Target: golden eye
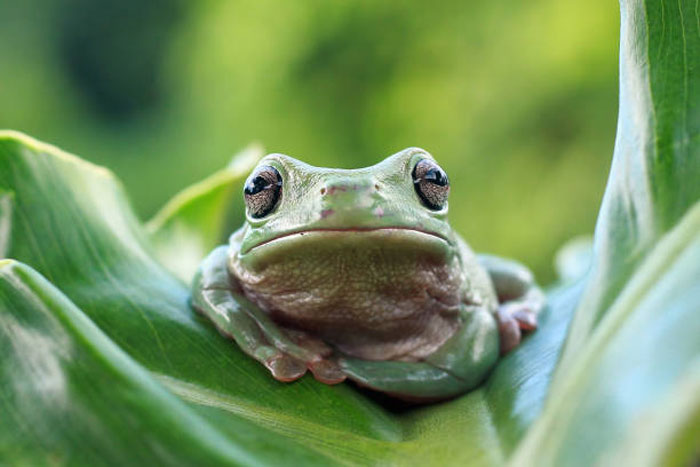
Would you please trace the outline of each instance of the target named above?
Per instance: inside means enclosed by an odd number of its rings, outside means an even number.
[[[449,192],[449,180],[445,172],[434,162],[428,159],[422,159],[416,163],[412,172],[413,183],[416,191],[424,205],[430,209],[435,210],[441,210],[446,205]]]
[[[275,207],[279,201],[282,187],[282,179],[278,170],[270,166],[260,166],[249,176],[244,188],[244,194],[245,202],[251,216],[255,218],[262,218],[271,212]]]

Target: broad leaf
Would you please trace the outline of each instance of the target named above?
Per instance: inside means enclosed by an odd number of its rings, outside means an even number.
[[[475,465],[502,463],[538,412],[573,308],[578,288],[553,297],[551,305],[560,311],[555,315],[547,311],[542,318],[542,328],[521,349],[501,362],[487,385],[455,401],[396,413],[349,384],[326,386],[308,377],[290,385],[276,382],[263,367],[240,352],[232,342],[219,335],[207,320],[195,314],[188,305],[188,288],[156,262],[145,234],[123,199],[121,187],[108,172],[17,133],[6,133],[0,140],[0,188],[11,194],[12,206],[2,220],[9,225],[9,256],[32,266],[54,285],[41,281],[41,290],[35,294],[59,294],[55,286],[75,304],[61,300],[66,309],[48,308],[55,314],[81,314],[147,371],[139,372],[143,384],[155,385],[152,378],[191,406],[212,428],[227,437],[243,417],[255,426],[275,431],[286,440],[278,442],[281,449],[292,451],[314,450],[322,463],[326,458],[362,463],[372,460],[458,461]],[[9,404],[14,415],[2,423],[5,439],[23,439],[27,449],[18,454],[21,461],[44,443],[32,421],[46,427],[47,420],[33,419]],[[95,380],[88,373],[71,373],[72,355],[92,355],[98,368],[103,358],[94,352],[101,345],[88,342],[59,362],[55,368],[71,387],[90,392]],[[247,430],[250,437],[261,436],[260,443],[242,442],[238,436],[228,436],[229,449],[261,454],[259,460],[269,459],[265,430]],[[121,429],[106,415],[117,404],[106,398],[103,405],[81,402],[93,408],[95,420],[104,420],[104,432]],[[19,297],[9,296],[2,305],[3,315],[11,316],[24,307]],[[79,437],[69,437],[59,451],[80,449]],[[7,347],[16,345],[17,335],[8,332],[4,337]],[[17,397],[15,386],[4,386],[9,401]],[[44,333],[48,341],[62,339],[58,331]],[[4,352],[5,361],[13,362],[22,356]],[[161,409],[156,406],[144,416],[157,417]],[[20,270],[35,279],[36,274],[23,265]],[[142,458],[158,458],[158,452],[148,452]],[[97,338],[96,333],[80,339]]]
[[[499,363],[483,386],[457,399],[424,407],[404,407],[348,384],[325,386],[308,377],[291,384],[281,384],[189,308],[187,281],[199,257],[226,237],[224,216],[236,209],[231,192],[247,170],[228,169],[181,193],[146,227],[136,219],[119,184],[109,172],[16,132],[0,133],[0,255],[16,260],[0,263],[0,459],[9,463],[127,463],[208,464],[232,463],[377,464],[544,465],[607,463],[684,463],[693,457],[700,424],[700,355],[697,305],[700,301],[700,151],[697,65],[700,51],[700,33],[691,2],[622,1],[621,110],[614,160],[595,235],[591,272],[552,289],[537,332]],[[586,271],[587,257],[577,248],[562,263],[567,271]]]
[[[689,1],[665,2],[658,0],[621,0],[620,107],[614,158],[595,233],[593,272],[570,335],[562,363],[564,367],[576,356],[619,293],[661,236],[671,229],[700,198],[700,78],[697,73],[700,60],[700,26],[698,22],[697,3]]]
[[[51,463],[79,464],[109,463],[130,464],[175,463],[187,464],[226,463],[248,464],[262,460],[269,462],[290,454],[302,462],[317,460],[318,456],[285,442],[281,437],[240,417],[228,416],[226,431],[214,427],[184,402],[165,389],[147,372],[118,347],[58,290],[31,268],[8,259],[0,263],[0,342],[3,353],[0,384],[3,425],[0,436],[3,459],[12,463],[46,464]]]
[[[228,166],[200,182],[187,188],[173,197],[154,217],[146,226],[159,261],[174,274],[186,282],[190,281],[203,257],[211,250],[212,246],[221,241],[222,233],[230,224],[227,220],[232,216],[230,210],[236,189],[242,186],[242,181],[255,166],[258,160],[264,155],[262,147],[258,145],[251,145],[233,158]],[[238,215],[237,222],[243,217]]]
[[[552,388],[544,411],[518,448],[513,465],[526,461],[541,465],[591,465],[602,462],[615,465],[635,459],[630,465],[659,465],[674,459],[678,462],[695,455],[700,432],[700,321],[697,314],[700,291],[700,201],[672,231],[663,237],[637,270],[566,372],[559,375],[564,379]]]
[[[515,463],[535,459],[542,464],[557,465],[563,462],[582,465],[633,458],[652,465],[665,461],[689,459],[700,436],[700,339],[700,321],[697,315],[700,292],[700,84],[697,67],[700,62],[700,29],[695,2],[621,1],[621,87],[619,124],[613,163],[595,234],[593,268],[578,308],[551,389],[545,411],[520,446]]]

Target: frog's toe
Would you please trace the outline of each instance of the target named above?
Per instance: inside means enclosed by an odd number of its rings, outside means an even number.
[[[519,345],[522,338],[522,332],[529,332],[534,331],[537,327],[537,312],[528,302],[507,302],[500,305],[497,313],[497,317],[499,328],[501,354],[506,354]]]
[[[509,352],[518,346],[521,340],[521,332],[519,324],[513,316],[506,311],[499,309],[497,313],[497,317],[500,340],[500,353],[503,355]]]
[[[541,307],[539,307],[529,301],[508,301],[501,304],[498,309],[498,313],[503,316],[504,319],[508,317],[514,319],[521,330],[527,332],[535,330],[537,327],[537,315]]]
[[[307,369],[304,363],[290,356],[282,354],[278,354],[276,355],[264,360],[264,364],[272,374],[275,379],[282,382],[290,382],[298,379],[304,375]]]
[[[308,365],[316,380],[326,384],[337,384],[343,382],[347,377],[338,363],[332,360],[327,359],[323,359],[318,361],[313,362]]]
[[[521,330],[526,331],[534,331],[537,327],[537,315],[534,311],[526,307],[513,311],[512,315]]]

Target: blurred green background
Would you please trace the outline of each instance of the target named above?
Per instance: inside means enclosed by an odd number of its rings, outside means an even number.
[[[592,232],[612,155],[617,109],[618,5],[614,0],[572,0],[401,2],[307,0],[302,1],[64,0],[29,0],[22,2],[0,1],[0,127],[21,130],[112,169],[123,181],[139,214],[146,219],[175,191],[225,165],[232,154],[250,142],[259,140],[269,152],[283,152],[313,164],[351,168],[372,164],[405,147],[421,146],[435,155],[452,180],[451,221],[475,249],[519,258],[533,267],[544,284],[553,278],[552,257],[559,245],[576,234]]]

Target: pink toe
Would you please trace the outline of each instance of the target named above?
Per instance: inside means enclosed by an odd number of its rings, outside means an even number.
[[[500,351],[502,355],[508,353],[519,345],[521,338],[521,331],[517,321],[511,317],[509,313],[500,311],[498,313],[498,319],[500,339]]]
[[[517,322],[520,328],[525,331],[534,331],[537,327],[537,321],[535,313],[534,313],[528,309],[524,309],[516,311],[511,315]]]
[[[316,362],[310,363],[309,368],[317,380],[323,383],[331,385],[343,382],[346,378],[346,376],[338,364],[331,360],[324,359]]]
[[[271,372],[274,378],[283,382],[290,382],[298,379],[306,373],[306,368],[303,363],[291,357],[284,355],[280,355],[271,359],[266,362],[266,366]]]

